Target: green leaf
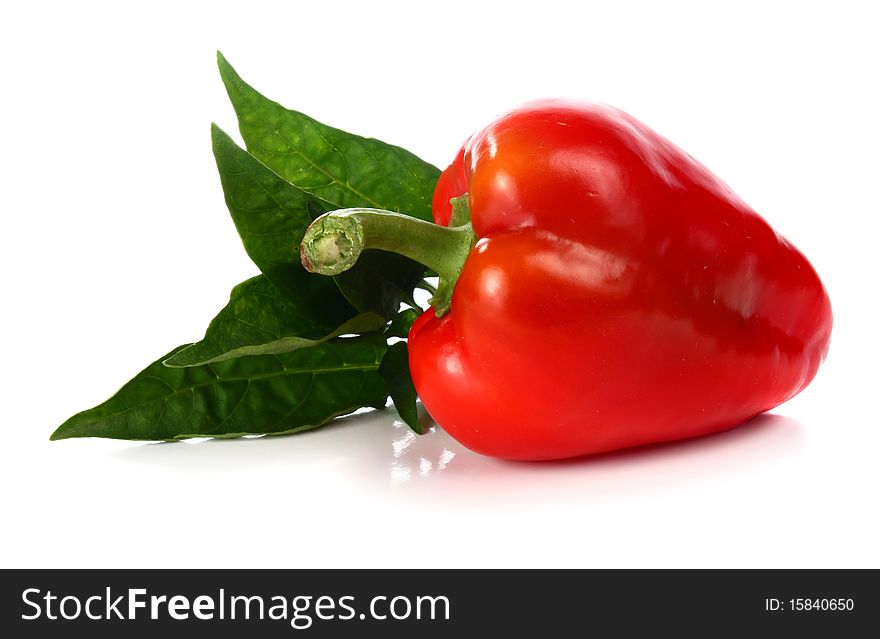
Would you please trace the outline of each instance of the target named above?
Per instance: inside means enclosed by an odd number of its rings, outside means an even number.
[[[321,214],[339,207],[287,182],[246,151],[237,146],[225,132],[213,124],[212,131],[213,149],[229,211],[248,254],[268,280],[284,295],[299,305],[317,304],[337,324],[356,315],[352,307],[361,312],[370,312],[389,317],[397,312],[400,303],[421,279],[422,267],[398,255],[370,251],[349,271],[333,278],[307,273],[300,263],[299,246],[308,225]]]
[[[323,124],[299,112],[287,109],[261,95],[244,81],[218,51],[218,68],[238,118],[241,134],[249,151],[286,180],[337,205],[337,208],[370,207],[402,212],[431,222],[431,198],[441,171],[405,149],[374,139],[362,137]]]
[[[103,404],[71,417],[52,434],[52,440],[76,437],[102,437],[133,440],[164,440],[194,437],[233,437],[250,434],[286,434],[315,428],[340,415],[350,413],[362,407],[383,408],[387,397],[386,386],[378,370],[387,347],[380,333],[374,333],[354,338],[339,339],[285,354],[246,357],[189,368],[170,368],[163,365],[164,356],[146,368]]]
[[[283,295],[263,276],[256,276],[233,288],[229,302],[211,322],[204,339],[181,350],[164,362],[166,366],[185,367],[221,361],[247,355],[279,354],[321,343],[340,335],[376,331],[386,324],[383,317],[373,313],[360,314],[339,324],[327,322],[320,311],[321,303],[318,298],[297,305]]]
[[[391,322],[385,332],[387,338],[393,337],[406,338],[408,335],[412,325],[422,312],[409,308],[401,311],[392,318]]]
[[[218,67],[237,116],[241,133],[249,152],[282,178],[303,191],[320,197],[325,207],[317,213],[344,208],[370,207],[401,212],[431,222],[431,199],[441,171],[405,149],[377,140],[356,135],[328,126],[266,98],[247,84],[218,51]],[[408,302],[412,297],[412,291],[424,275],[424,266],[396,254],[368,251],[361,258],[355,268],[335,278],[338,287],[353,306],[362,311],[371,311],[389,317],[396,313],[401,301]]]
[[[325,277],[310,274],[301,265],[298,250],[305,230],[314,218],[323,213],[328,205],[317,197],[290,185],[233,142],[222,130],[212,124],[213,149],[228,209],[248,254],[263,274],[279,292],[302,308],[312,304],[314,313],[324,315],[324,324],[339,324],[355,314],[332,281]]]
[[[389,319],[398,312],[401,302],[411,303],[413,291],[417,283],[422,280],[424,268],[419,264],[400,255],[392,253],[372,250],[367,250],[362,253],[358,261],[352,269],[333,277],[339,290],[354,307],[362,311],[377,313]]]
[[[425,434],[418,417],[416,401],[417,395],[410,373],[408,358],[408,349],[405,342],[398,342],[389,347],[382,360],[379,371],[384,379],[393,402],[401,418],[416,434]]]

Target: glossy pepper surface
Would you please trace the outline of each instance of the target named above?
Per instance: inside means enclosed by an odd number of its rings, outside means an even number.
[[[467,193],[476,242],[455,285],[450,311],[440,318],[430,309],[414,323],[409,338],[411,372],[419,395],[431,416],[458,441],[481,454],[520,460],[557,459],[726,430],[791,398],[811,381],[828,350],[832,321],[830,302],[821,281],[807,259],[700,163],[632,117],[607,106],[561,102],[532,103],[503,117],[470,138],[438,182],[433,205],[435,222],[449,225],[452,198]]]

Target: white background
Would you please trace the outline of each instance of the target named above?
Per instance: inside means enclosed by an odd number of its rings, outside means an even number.
[[[692,3],[542,2],[536,3],[260,3],[5,3],[0,11],[2,242],[2,440],[0,444],[0,565],[105,567],[562,566],[877,567],[880,432],[878,416],[878,162],[877,21],[865,11],[872,3]],[[51,431],[69,415],[103,401],[138,370],[175,345],[198,339],[234,284],[254,274],[225,209],[208,138],[212,119],[237,138],[235,118],[213,64],[219,48],[250,83],[272,98],[336,126],[399,144],[443,168],[467,134],[526,99],[556,95],[607,102],[629,111],[703,161],[810,257],[832,295],[835,325],[830,356],[810,388],[768,416],[729,433],[673,445],[561,463],[525,464],[501,462],[469,453],[440,431],[419,438],[409,435],[392,410],[344,420],[326,429],[292,437],[154,445],[97,440],[47,441]]]

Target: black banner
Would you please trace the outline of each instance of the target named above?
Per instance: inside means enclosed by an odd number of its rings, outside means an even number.
[[[506,631],[521,637],[533,632],[543,636],[598,631],[624,635],[649,630],[675,631],[676,636],[714,636],[738,631],[826,633],[830,636],[848,636],[857,629],[877,627],[880,596],[876,571],[832,570],[424,570],[37,570],[3,571],[1,628],[5,636],[58,636],[81,632],[88,637],[117,637],[133,633],[172,637],[219,631],[263,637],[329,637],[376,631],[387,637],[448,637],[451,632],[491,629],[493,636]]]

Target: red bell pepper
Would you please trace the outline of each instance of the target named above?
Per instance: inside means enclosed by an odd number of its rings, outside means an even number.
[[[434,225],[392,214],[358,210],[334,213],[317,221],[303,246],[303,262],[318,272],[330,272],[340,260],[351,265],[362,248],[392,249],[427,264],[441,275],[441,290],[409,332],[410,368],[419,397],[435,421],[464,445],[485,455],[524,460],[557,459],[706,434],[731,428],[793,397],[813,379],[828,350],[832,321],[830,302],[820,279],[806,258],[701,164],[631,116],[607,106],[549,101],[530,104],[504,116],[470,138],[440,179],[434,195]],[[447,228],[454,213],[449,200],[467,194],[457,205],[469,204],[471,223]]]

